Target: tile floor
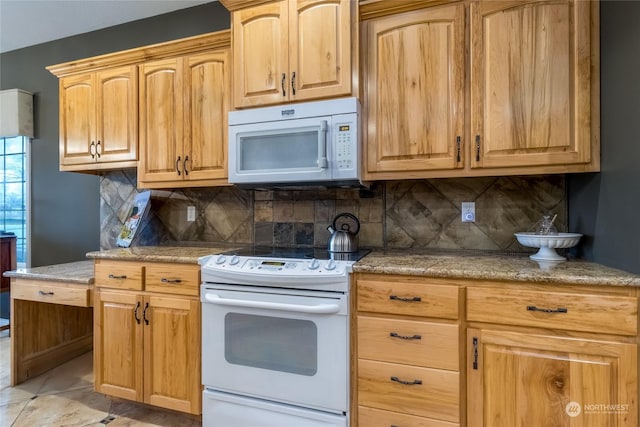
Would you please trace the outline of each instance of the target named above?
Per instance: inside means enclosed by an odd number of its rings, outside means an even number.
[[[37,377],[31,379],[15,387],[10,387],[10,340],[9,331],[0,331],[0,427],[103,427],[142,426],[179,427],[201,426],[201,418],[118,399],[114,399],[93,391],[93,379],[92,352],[87,353]]]

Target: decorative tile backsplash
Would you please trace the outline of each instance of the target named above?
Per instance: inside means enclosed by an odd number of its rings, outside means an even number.
[[[564,175],[531,176],[414,180],[379,182],[367,190],[349,189],[322,189],[286,191],[245,190],[230,186],[197,189],[153,190],[149,215],[140,226],[133,245],[151,245],[173,242],[193,243],[220,242],[285,246],[326,246],[330,234],[327,228],[337,214],[349,211],[360,219],[359,246],[365,248],[423,248],[513,251],[530,252],[515,241],[513,232],[529,231],[543,214],[558,214],[555,224],[559,231],[566,231],[567,207]],[[101,249],[112,248],[137,191],[135,170],[107,172],[101,179]],[[461,206],[463,202],[476,202],[476,223],[461,223]],[[196,221],[187,221],[187,206],[195,206]]]

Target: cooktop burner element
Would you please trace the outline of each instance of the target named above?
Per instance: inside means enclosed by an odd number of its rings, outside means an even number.
[[[355,252],[330,252],[322,248],[306,248],[284,247],[252,246],[222,253],[225,255],[232,255],[252,257],[271,258],[311,259],[324,260],[328,260],[357,261],[369,253],[371,251],[366,249]]]

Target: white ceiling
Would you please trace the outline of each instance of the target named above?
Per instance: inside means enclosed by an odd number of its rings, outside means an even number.
[[[0,53],[9,51],[100,29],[210,2],[211,0],[0,0]]]

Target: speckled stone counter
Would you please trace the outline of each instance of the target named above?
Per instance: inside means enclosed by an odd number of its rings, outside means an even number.
[[[3,276],[7,277],[27,279],[70,283],[90,285],[93,284],[94,271],[93,270],[93,262],[89,260],[82,261],[31,268],[22,268],[12,271],[5,272]]]
[[[106,259],[126,261],[168,262],[177,263],[188,263],[197,264],[199,258],[201,257],[231,250],[239,246],[233,246],[214,245],[210,246],[147,246],[124,248],[119,248],[86,253],[87,258],[100,259]]]
[[[561,263],[549,271],[544,271],[525,254],[502,255],[498,254],[484,254],[476,252],[423,252],[401,251],[378,251],[374,250],[354,265],[354,272],[414,275],[438,278],[491,280],[498,281],[518,281],[535,283],[574,284],[610,286],[640,286],[640,276],[594,263],[574,260]]]

